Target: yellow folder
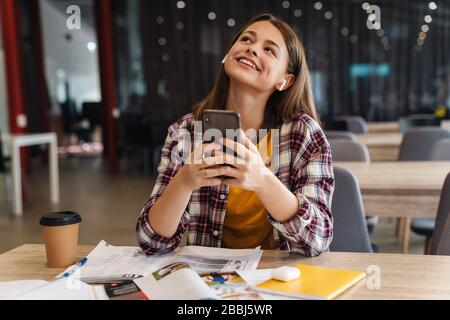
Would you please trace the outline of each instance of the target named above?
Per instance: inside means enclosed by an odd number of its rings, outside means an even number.
[[[257,289],[262,292],[290,297],[308,299],[316,299],[331,300],[352,286],[365,277],[365,272],[345,270],[333,269],[301,264],[297,264],[293,266],[301,270],[301,277],[289,282],[284,282],[272,279],[264,282],[258,285]]]

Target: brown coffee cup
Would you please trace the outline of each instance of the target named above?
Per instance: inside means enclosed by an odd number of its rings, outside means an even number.
[[[65,212],[61,212],[49,213],[42,216],[40,220],[40,224],[42,227],[43,236],[45,244],[47,259],[47,266],[50,268],[64,268],[69,266],[76,262],[76,257],[78,246],[78,238],[79,224],[81,220],[80,214],[70,211]]]

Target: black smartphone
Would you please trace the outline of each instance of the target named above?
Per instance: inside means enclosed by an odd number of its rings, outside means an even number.
[[[235,141],[237,141],[237,133],[236,131],[240,129],[240,115],[238,112],[226,110],[205,109],[202,116],[203,143],[213,143],[217,139],[222,138],[227,138],[227,129],[233,131],[233,137],[229,136],[228,138],[231,138]],[[234,151],[228,150],[229,149],[224,147],[223,153],[227,153],[225,152],[232,153],[236,157],[237,155]],[[220,178],[228,178],[230,177],[224,176],[220,176]]]
[[[206,109],[203,113],[202,117],[203,139],[204,142],[209,143],[214,142],[215,138],[217,138],[217,135],[220,131],[221,137],[227,137],[227,129],[230,129],[234,131],[240,129],[240,115],[238,112],[226,110],[222,110]]]

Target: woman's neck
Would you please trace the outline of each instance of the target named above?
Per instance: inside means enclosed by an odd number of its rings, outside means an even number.
[[[244,131],[251,129],[259,130],[263,126],[264,120],[264,112],[269,97],[257,92],[246,86],[244,86],[234,83],[231,79],[226,101],[226,110],[233,110],[239,112],[241,117],[241,126]]]

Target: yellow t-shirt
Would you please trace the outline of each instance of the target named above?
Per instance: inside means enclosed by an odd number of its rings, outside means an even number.
[[[234,187],[230,187],[223,232],[222,246],[226,248],[253,248],[261,245],[263,250],[276,249],[276,245],[273,235],[273,228],[267,217],[267,211],[256,194],[254,192]],[[260,152],[262,158],[268,167],[272,151],[272,144],[270,130],[257,146]]]

